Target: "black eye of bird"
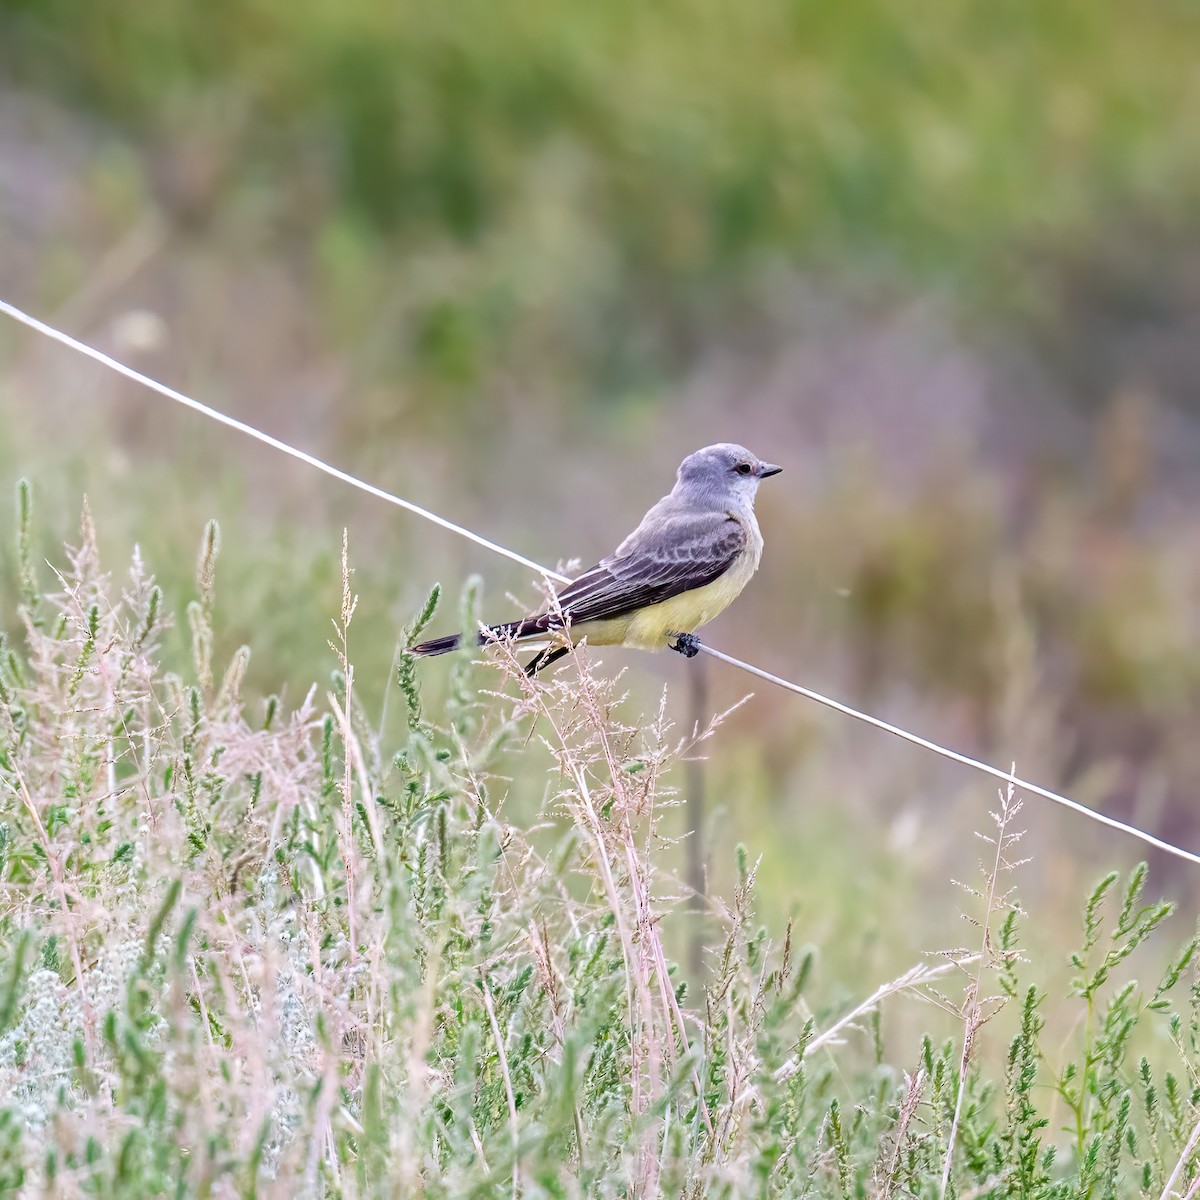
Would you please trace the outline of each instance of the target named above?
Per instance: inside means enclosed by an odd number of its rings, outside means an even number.
[[[752,472],[752,468],[750,464],[745,462],[741,462],[734,468],[737,473],[744,476],[749,476]]]

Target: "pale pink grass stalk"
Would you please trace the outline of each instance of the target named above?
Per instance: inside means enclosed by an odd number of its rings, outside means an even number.
[[[1195,1155],[1200,1142],[1200,1120],[1193,1127],[1187,1142],[1182,1150],[1164,1187],[1160,1200],[1172,1200],[1172,1196],[1179,1195],[1174,1190],[1176,1182],[1181,1176]],[[1188,1189],[1183,1195],[1183,1200],[1193,1200],[1200,1191],[1200,1170],[1196,1175]]]
[[[803,1061],[818,1050],[841,1044],[843,1032],[854,1027],[857,1021],[875,1011],[884,1000],[891,996],[907,992],[926,998],[926,993],[921,990],[938,978],[979,961],[980,954],[968,954],[933,966],[918,964],[894,979],[882,985],[858,1005],[821,1033],[810,1039],[805,1045],[802,1053],[791,1057],[773,1072],[774,1082],[784,1082],[798,1071]]]
[[[1020,838],[1021,833],[1008,833],[1010,823],[1020,811],[1021,803],[1015,797],[1014,784],[1010,781],[1006,789],[999,793],[999,809],[992,814],[997,829],[994,839],[981,835],[987,841],[993,841],[995,849],[993,860],[986,873],[982,930],[982,945],[974,978],[969,983],[961,1010],[964,1029],[959,1068],[956,1102],[944,1157],[940,1188],[943,1197],[948,1188],[966,1088],[967,1073],[979,1031],[1003,1004],[1003,1000],[993,1000],[988,1007],[981,998],[984,973],[998,965],[999,959],[992,942],[992,919],[997,912],[1011,907],[1009,896],[998,891],[1000,876],[1018,865],[1007,858],[1006,850]]]

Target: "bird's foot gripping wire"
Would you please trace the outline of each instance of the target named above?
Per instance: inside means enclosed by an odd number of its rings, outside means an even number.
[[[670,648],[682,654],[687,658],[694,658],[700,651],[700,641],[693,633],[681,633],[676,635],[673,642],[667,642]]]

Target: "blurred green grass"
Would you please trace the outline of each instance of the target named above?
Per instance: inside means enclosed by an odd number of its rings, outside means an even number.
[[[81,8],[64,0],[8,1],[4,12],[6,65],[18,81],[53,90],[138,132],[164,157],[160,183],[182,212],[202,218],[231,181],[285,185],[292,212],[331,214],[423,244],[442,238],[483,248],[492,239],[521,235],[525,211],[564,176],[579,218],[603,243],[601,269],[580,273],[576,287],[606,290],[609,304],[642,291],[683,309],[774,261],[875,266],[993,285],[1014,248],[1083,237],[1116,212],[1151,206],[1161,215],[1191,214],[1200,188],[1200,165],[1190,150],[1200,132],[1193,62],[1200,20],[1193,5],[1160,1],[1132,9],[1113,0],[995,5],[937,0],[916,12],[895,0],[862,0],[838,6],[771,0],[734,10],[711,0],[670,0],[650,7],[627,0],[586,8],[542,0],[444,5],[227,0],[202,8],[177,0],[147,8],[130,0]],[[432,312],[429,342],[458,337],[437,324],[467,318]]]
[[[1167,404],[1129,405],[1104,367],[1116,332],[1189,328],[1189,256],[1199,189],[1196,7],[1185,3],[931,4],[919,10],[882,0],[834,6],[768,0],[739,10],[695,0],[566,7],[543,0],[445,6],[226,0],[211,6],[11,0],[0,5],[0,61],[14,86],[66,110],[69,134],[39,113],[7,177],[23,182],[30,148],[55,157],[70,220],[47,219],[27,241],[28,270],[11,272],[31,305],[110,345],[127,308],[163,315],[166,346],[127,353],[152,372],[536,556],[603,554],[664,488],[681,453],[734,433],[788,461],[787,490],[768,502],[765,570],[713,640],[926,732],[999,759],[1186,840],[1195,833],[1198,558],[1186,490],[1160,468]],[[384,695],[397,628],[431,583],[486,570],[489,613],[529,583],[511,570],[152,406],[0,331],[4,352],[2,477],[33,476],[50,559],[88,491],[116,561],[140,541],[172,596],[186,596],[202,521],[217,516],[226,532],[221,594],[239,598],[217,623],[225,658],[254,631],[251,689],[300,693],[324,672],[342,526],[350,526],[360,594],[361,690],[372,706]],[[897,969],[943,934],[946,912],[926,894],[979,824],[960,784],[760,694],[711,766],[716,805],[734,761],[745,783],[719,832],[769,849],[762,874],[768,911],[818,913],[850,974],[864,929]],[[1066,384],[1056,378],[1009,415],[1038,339],[1067,351],[1090,422],[1052,438]],[[937,336],[968,346],[967,376],[942,387],[920,328],[870,343],[910,305],[937,309]],[[1080,849],[1054,865],[1062,891],[1125,850],[1047,817],[1050,844]],[[1035,448],[1001,457],[954,409],[974,387]],[[163,223],[142,273],[97,285],[106,252]],[[882,877],[921,919],[907,942],[875,911],[873,883]],[[627,677],[637,706],[684,665],[640,658]],[[937,848],[900,868],[907,819]],[[1195,395],[1185,360],[1165,401]],[[735,700],[745,681],[721,677],[715,700]],[[11,588],[10,559],[0,554],[0,590]],[[858,423],[836,419],[859,396]]]

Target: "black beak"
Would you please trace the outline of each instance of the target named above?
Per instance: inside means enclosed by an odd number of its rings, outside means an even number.
[[[762,463],[758,469],[757,474],[760,479],[766,478],[780,473],[783,469],[782,467],[774,464]]]

